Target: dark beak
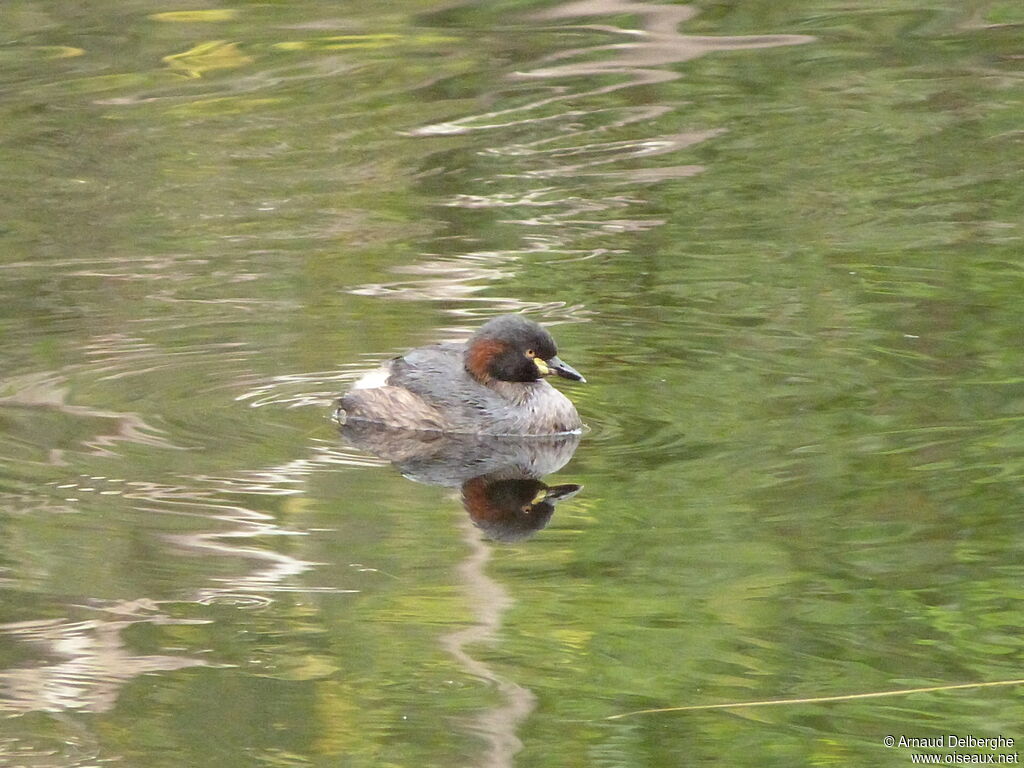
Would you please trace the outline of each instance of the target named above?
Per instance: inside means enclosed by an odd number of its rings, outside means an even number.
[[[565,500],[571,498],[577,494],[584,486],[576,484],[563,484],[549,487],[548,486],[544,500],[550,502],[555,502]]]
[[[586,379],[577,371],[572,367],[562,361],[559,357],[555,356],[546,361],[548,367],[559,376],[565,378],[583,383],[586,383]]]

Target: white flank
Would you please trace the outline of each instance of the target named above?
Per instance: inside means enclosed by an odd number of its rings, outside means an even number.
[[[385,386],[390,372],[387,367],[381,367],[365,374],[353,385],[352,389],[371,389]]]

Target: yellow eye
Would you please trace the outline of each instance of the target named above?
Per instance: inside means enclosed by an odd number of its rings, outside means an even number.
[[[533,349],[527,349],[526,351],[526,355],[531,358],[533,358],[537,355]]]

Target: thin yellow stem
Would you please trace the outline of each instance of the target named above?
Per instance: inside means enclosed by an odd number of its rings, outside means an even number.
[[[1024,685],[1024,679],[946,685],[854,694],[790,699],[781,699],[658,708],[638,710],[609,716],[604,720],[614,720],[638,715],[671,712],[686,712],[725,709],[735,709],[796,704],[810,704],[840,702],[863,699],[908,695],[918,693],[940,692],[956,690]]]

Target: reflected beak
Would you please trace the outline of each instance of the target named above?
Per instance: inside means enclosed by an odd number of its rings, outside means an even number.
[[[537,360],[539,368],[543,361],[549,373],[553,373],[564,378],[582,383],[586,383],[586,379],[579,372],[556,356],[546,361]]]
[[[533,498],[528,506],[531,507],[543,502],[547,502],[552,503],[571,498],[577,494],[584,486],[576,484],[561,484],[563,485],[549,486],[544,485]]]
[[[576,484],[560,484],[562,485],[551,486],[546,489],[546,500],[550,502],[562,501],[574,497],[584,486]]]

